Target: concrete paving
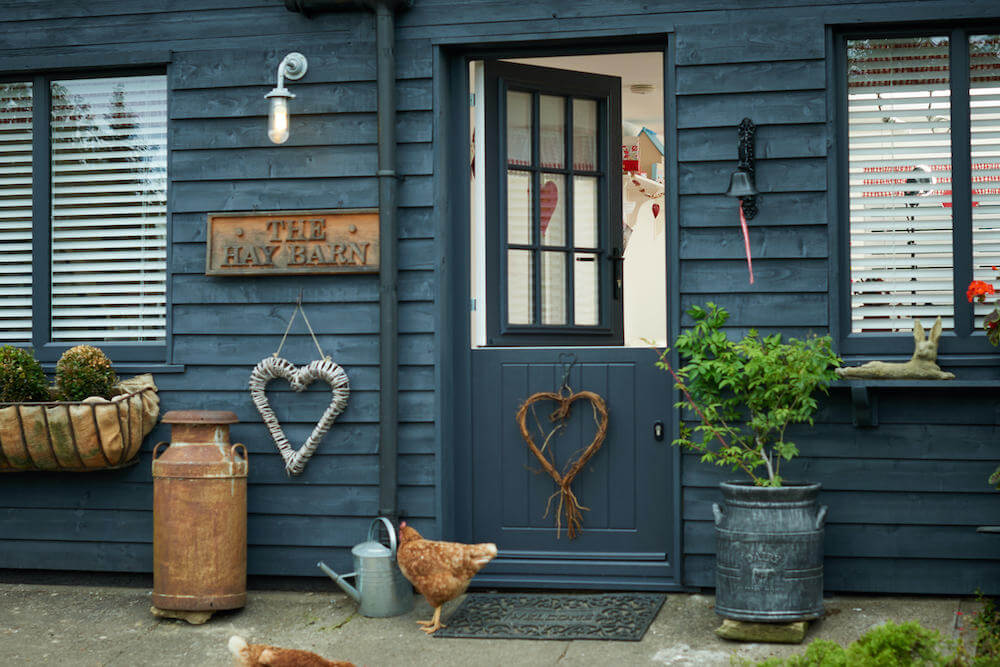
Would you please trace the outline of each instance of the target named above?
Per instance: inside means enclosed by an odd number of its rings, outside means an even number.
[[[671,594],[641,642],[571,641],[527,641],[430,638],[418,630],[415,620],[429,618],[432,610],[420,596],[411,614],[388,619],[372,619],[357,615],[355,603],[341,593],[324,591],[251,590],[245,609],[217,614],[206,625],[194,626],[183,621],[158,619],[150,615],[150,589],[132,586],[80,585],[10,582],[0,583],[0,664],[136,667],[232,665],[226,642],[235,633],[252,642],[311,650],[331,659],[348,660],[360,666],[483,665],[728,665],[743,659],[756,660],[801,652],[807,643],[820,637],[847,644],[869,629],[890,619],[898,622],[916,620],[948,637],[959,637],[956,611],[969,612],[978,606],[970,598],[839,596],[826,599],[827,616],[811,625],[803,645],[736,643],[717,638],[713,631],[721,622],[714,612],[712,595]],[[444,622],[460,600],[445,605]]]

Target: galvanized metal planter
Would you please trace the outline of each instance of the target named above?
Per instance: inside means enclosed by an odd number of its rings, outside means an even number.
[[[125,467],[135,464],[143,438],[155,427],[159,412],[159,398],[150,376],[148,386],[129,391],[108,401],[52,402],[33,402],[0,404],[0,472],[45,471],[93,471]]]
[[[758,622],[788,622],[815,619],[823,614],[823,530],[827,508],[818,506],[818,496],[821,485],[817,483],[786,483],[781,487],[757,487],[748,482],[725,482],[720,484],[725,502],[724,507],[714,504],[717,552],[715,609],[719,615],[736,620]]]

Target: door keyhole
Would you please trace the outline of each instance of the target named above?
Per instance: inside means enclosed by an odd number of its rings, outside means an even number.
[[[658,420],[653,425],[653,431],[654,439],[658,441],[663,441],[664,437],[664,426],[663,422]]]

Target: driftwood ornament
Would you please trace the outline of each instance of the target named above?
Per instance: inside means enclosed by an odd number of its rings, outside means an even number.
[[[839,377],[847,379],[903,379],[946,380],[955,378],[953,373],[942,371],[936,362],[938,344],[942,329],[942,317],[938,316],[931,331],[930,338],[926,337],[922,324],[915,319],[913,330],[915,342],[915,348],[911,359],[906,362],[894,362],[872,361],[856,367],[843,367],[835,370]]]
[[[549,499],[549,506],[553,498],[559,496],[559,502],[555,515],[556,519],[557,539],[561,529],[561,517],[565,515],[568,537],[573,540],[582,527],[582,510],[589,510],[579,503],[571,487],[572,482],[585,465],[600,449],[606,437],[608,428],[608,412],[603,398],[596,393],[585,391],[574,393],[565,388],[559,392],[541,392],[531,395],[521,406],[515,417],[521,433],[531,451],[554,481],[558,489]],[[562,428],[572,408],[573,402],[587,399],[591,404],[597,429],[592,441],[576,460],[567,462],[562,473],[557,470],[553,462],[543,452],[552,436]],[[531,406],[540,401],[553,401],[558,405],[548,419],[557,425],[547,436],[541,450],[535,443],[526,425],[527,413]]]
[[[303,367],[297,367],[288,360],[274,356],[262,360],[252,371],[249,385],[253,402],[260,413],[285,462],[286,472],[291,475],[300,474],[321,440],[346,407],[349,395],[349,382],[345,371],[338,365],[327,358],[314,361]],[[297,450],[293,450],[270,405],[265,392],[267,383],[276,378],[286,379],[294,391],[301,392],[315,380],[325,381],[332,387],[332,400],[305,443]]]

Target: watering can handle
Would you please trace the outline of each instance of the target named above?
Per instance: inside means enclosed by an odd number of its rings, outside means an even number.
[[[369,531],[368,540],[371,541],[376,541],[376,528],[379,521],[383,522],[387,530],[390,541],[390,547],[394,559],[397,549],[397,541],[394,528],[388,518],[384,517],[378,517],[372,521]]]

